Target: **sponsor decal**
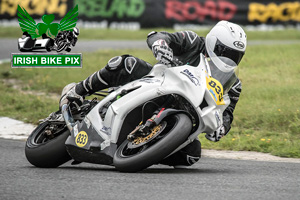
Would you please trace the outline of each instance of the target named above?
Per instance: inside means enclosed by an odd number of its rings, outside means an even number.
[[[214,1],[212,0],[206,0],[201,2],[192,0],[188,1],[170,0],[166,0],[165,3],[166,7],[165,11],[165,15],[167,19],[174,19],[180,22],[195,21],[204,22],[207,17],[213,20],[228,20],[232,19],[237,11],[237,6],[229,1],[223,0]]]
[[[234,44],[234,46],[240,49],[243,49],[245,46],[243,42],[239,41],[236,41],[232,44]]]
[[[41,16],[46,13],[49,13],[56,14],[60,17],[66,16],[65,15],[67,11],[68,4],[68,0],[51,0],[49,3],[49,0],[1,0],[0,3],[0,15],[9,15],[10,17],[14,17],[17,13],[17,8],[19,5],[25,9],[26,9],[29,15],[37,15]]]
[[[108,135],[111,135],[111,128],[109,127],[103,126],[100,131]]]
[[[193,83],[197,86],[201,85],[200,84],[200,83],[199,79],[194,76],[188,69],[186,69],[180,72],[181,73],[190,79],[192,83]]]
[[[186,159],[187,157],[187,163],[188,161],[189,165],[192,165],[197,162],[200,158],[201,157],[197,157],[188,155],[187,155]]]
[[[34,18],[40,18],[44,15],[55,15],[56,20],[61,19],[77,4],[78,6],[78,14],[82,26],[89,27],[136,30],[141,28],[162,27],[170,27],[188,30],[205,25],[213,25],[222,20],[227,20],[235,23],[244,25],[251,24],[285,24],[297,25],[294,23],[300,21],[299,15],[300,1],[283,1],[275,0],[249,1],[227,0],[165,0],[161,1],[149,0],[57,0],[0,0],[0,24],[10,25],[15,23],[18,11],[17,12],[18,5]],[[54,24],[51,29],[55,29]],[[48,20],[52,17],[48,16]],[[148,19],[151,15],[151,20]]]
[[[215,112],[215,117],[217,122],[217,126],[220,127],[221,125],[221,120],[220,113],[217,109]]]
[[[286,1],[279,4],[272,2],[266,5],[265,4],[253,2],[249,4],[249,8],[248,17],[249,22],[253,22],[257,21],[261,23],[265,23],[270,22],[274,23],[277,22],[281,22],[294,21],[299,22],[300,20],[299,9],[300,11],[300,2],[298,1],[290,2],[286,2]]]
[[[122,19],[127,17],[130,18],[139,18],[143,13],[146,7],[145,4],[146,3],[142,0],[99,0],[95,1],[91,0],[81,0],[75,2],[79,4],[80,10],[81,15],[83,15],[90,18],[95,17],[112,18],[117,17],[115,18]]]
[[[82,132],[79,132],[75,139],[75,142],[78,147],[83,147],[87,144],[88,140],[88,136],[86,132],[84,131],[80,131]]]
[[[86,25],[97,26],[102,28],[121,29],[139,30],[141,26],[141,23],[145,22],[144,20],[140,20],[146,9],[146,2],[143,0],[77,0],[76,2],[79,6],[79,16],[84,20]]]

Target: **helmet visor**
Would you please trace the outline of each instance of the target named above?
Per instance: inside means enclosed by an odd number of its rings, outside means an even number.
[[[214,50],[214,52],[217,56],[221,56],[229,58],[235,62],[237,65],[240,62],[244,54],[244,52],[233,49],[225,45],[221,42],[218,39],[217,41]]]

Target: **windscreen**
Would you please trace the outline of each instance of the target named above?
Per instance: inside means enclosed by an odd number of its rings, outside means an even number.
[[[211,76],[216,79],[222,84],[224,93],[227,93],[230,89],[237,79],[238,72],[238,68],[235,62],[230,59],[226,57],[220,57],[217,56],[213,57],[207,58],[207,62],[209,66],[211,72]]]

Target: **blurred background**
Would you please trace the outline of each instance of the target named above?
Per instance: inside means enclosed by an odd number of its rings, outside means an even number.
[[[68,11],[78,5],[79,11],[79,20],[78,25],[82,27],[87,27],[137,30],[145,28],[149,28],[160,27],[178,29],[197,29],[213,25],[220,20],[226,20],[243,25],[249,26],[258,25],[274,25],[283,27],[290,26],[298,26],[300,18],[299,13],[300,5],[300,1],[262,0],[258,1],[250,0],[246,0],[242,1],[238,0],[162,0],[158,1],[152,0],[0,0],[0,14],[1,24],[5,26],[13,25],[17,27],[17,6],[19,5],[24,8],[35,19],[40,19],[45,14],[54,14],[58,20],[64,17]]]

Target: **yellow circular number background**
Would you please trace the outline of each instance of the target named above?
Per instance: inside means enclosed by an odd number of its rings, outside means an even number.
[[[80,131],[82,132],[79,132],[75,139],[75,142],[78,147],[83,147],[87,144],[88,140],[88,136],[86,132],[84,131]]]

